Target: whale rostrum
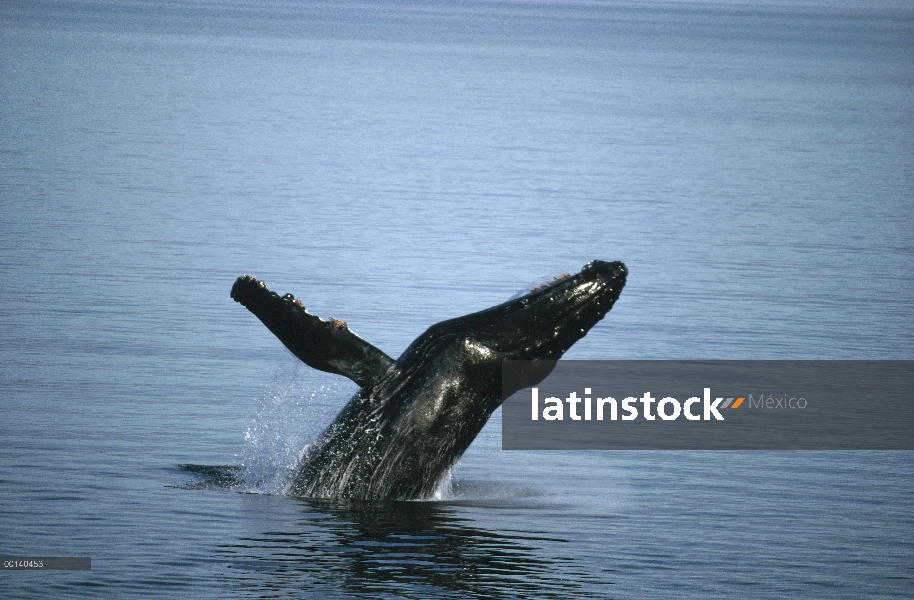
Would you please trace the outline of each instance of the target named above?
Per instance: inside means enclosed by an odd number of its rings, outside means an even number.
[[[553,364],[612,308],[626,282],[627,268],[620,262],[592,261],[575,275],[565,275],[520,297],[485,310],[435,324],[415,339],[396,361],[351,331],[343,320],[325,321],[307,312],[302,303],[290,294],[282,296],[268,290],[264,283],[245,275],[236,280],[230,296],[254,313],[293,354],[313,368],[349,377],[361,388],[305,454],[294,477],[290,493],[302,497],[315,498],[403,500],[430,497],[441,479],[464,453],[506,395],[538,383],[551,371]],[[502,363],[509,360],[532,360],[541,365],[503,390]]]

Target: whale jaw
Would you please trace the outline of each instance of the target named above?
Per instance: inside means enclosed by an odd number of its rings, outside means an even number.
[[[495,321],[489,340],[490,345],[501,354],[501,360],[557,360],[607,314],[618,298],[626,282],[628,271],[622,262],[593,261],[587,264],[578,274],[560,279],[531,293],[479,314],[494,313]],[[505,313],[499,318],[498,312]]]

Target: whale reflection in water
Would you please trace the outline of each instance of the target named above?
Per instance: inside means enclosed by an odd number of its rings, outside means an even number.
[[[232,567],[221,572],[254,595],[291,587],[330,597],[344,597],[517,598],[576,598],[591,596],[611,583],[604,572],[579,556],[581,548],[572,548],[568,540],[535,532],[535,521],[549,509],[506,500],[498,507],[486,505],[484,511],[471,502],[457,506],[445,502],[401,501],[346,502],[281,498],[256,495],[244,495],[251,515],[272,515],[270,524],[256,523],[261,529],[216,549],[215,561],[223,559]],[[504,527],[488,529],[473,517],[490,520],[495,516]]]

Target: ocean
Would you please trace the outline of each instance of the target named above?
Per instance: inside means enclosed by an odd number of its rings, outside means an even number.
[[[36,1],[3,0],[0,20],[0,555],[92,557],[91,571],[0,572],[3,598],[735,598],[911,598],[914,592],[914,458],[911,452],[502,451],[498,411],[432,499],[409,502],[337,503],[284,495],[284,482],[303,452],[357,389],[352,382],[300,364],[258,320],[228,297],[234,279],[245,272],[301,299],[312,314],[346,320],[352,330],[393,357],[435,322],[486,308],[593,259],[625,261],[629,281],[612,311],[565,355],[570,359],[913,359],[914,345],[914,6],[909,2],[444,2]],[[189,465],[238,467],[230,481]]]

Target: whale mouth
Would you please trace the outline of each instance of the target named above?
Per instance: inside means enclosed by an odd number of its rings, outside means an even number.
[[[411,355],[421,354],[429,340],[452,334],[464,336],[473,342],[497,353],[501,360],[557,360],[607,314],[617,300],[625,284],[628,270],[622,262],[591,261],[578,274],[562,277],[525,295],[488,309],[434,325],[401,356],[402,361]]]
[[[478,314],[500,312],[496,335],[488,341],[490,346],[502,352],[507,360],[557,359],[608,313],[618,298],[626,282],[628,271],[623,262],[591,261],[577,274],[560,278],[523,296]]]

